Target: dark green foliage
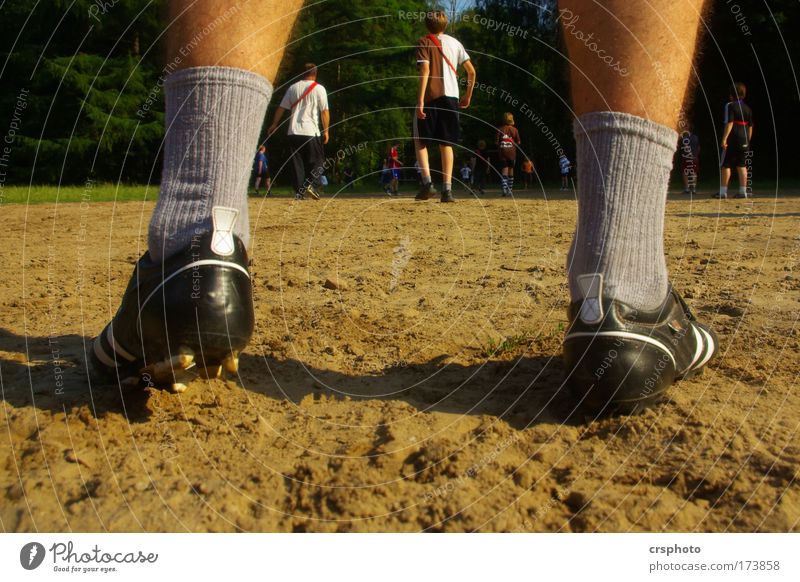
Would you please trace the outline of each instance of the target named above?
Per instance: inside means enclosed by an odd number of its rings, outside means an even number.
[[[0,141],[13,129],[12,147],[2,183],[81,183],[88,179],[134,182],[158,181],[160,146],[163,133],[163,96],[158,82],[164,65],[158,42],[164,28],[164,0],[49,0],[7,0],[0,5]],[[320,66],[320,81],[329,89],[333,125],[328,154],[367,143],[345,161],[364,175],[377,169],[390,141],[399,141],[404,147],[403,161],[413,164],[413,149],[409,138],[417,85],[414,44],[425,31],[422,21],[400,17],[402,13],[425,10],[430,3],[423,0],[363,0],[348,2],[332,1],[309,3],[302,14],[277,82],[267,124],[288,84],[304,62],[313,61]],[[465,44],[477,69],[479,84],[471,107],[462,117],[462,145],[457,151],[457,162],[464,160],[480,138],[494,144],[494,128],[505,110],[515,114],[525,150],[533,159],[542,178],[555,177],[558,145],[574,156],[568,95],[567,64],[557,31],[555,1],[479,0],[456,3],[460,11],[448,30]],[[697,63],[697,89],[685,117],[693,122],[703,147],[703,178],[710,178],[715,170],[722,110],[731,80],[745,81],[756,118],[754,167],[756,179],[797,174],[800,146],[794,135],[799,86],[794,68],[800,60],[800,37],[790,27],[800,20],[800,4],[795,0],[740,0],[715,5]],[[274,172],[283,163],[284,151],[281,134],[270,142]],[[501,29],[493,30],[479,19],[504,23]]]

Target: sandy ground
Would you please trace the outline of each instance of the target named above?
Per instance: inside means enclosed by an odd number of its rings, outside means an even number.
[[[3,284],[0,293],[1,434],[0,527],[12,531],[800,531],[800,419],[798,310],[800,297],[800,199],[763,194],[753,201],[689,201],[675,194],[668,205],[667,250],[672,279],[699,316],[719,332],[723,350],[703,377],[674,386],[665,404],[640,416],[595,421],[575,417],[561,393],[560,341],[566,321],[565,260],[576,209],[572,199],[463,199],[455,206],[376,197],[295,203],[285,200],[251,201],[257,331],[236,379],[193,382],[184,395],[149,389],[122,397],[118,388],[90,381],[83,350],[113,313],[142,246],[151,203],[4,206],[0,215]],[[338,279],[338,290],[322,286],[327,278]]]

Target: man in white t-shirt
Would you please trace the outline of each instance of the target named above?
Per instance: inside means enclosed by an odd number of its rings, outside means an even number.
[[[316,200],[319,196],[314,187],[319,182],[324,161],[324,151],[323,144],[328,144],[330,117],[326,89],[316,81],[317,69],[313,63],[306,63],[304,67],[303,79],[290,86],[276,111],[272,124],[268,130],[270,135],[274,133],[284,113],[290,112],[288,139],[292,154],[293,186],[297,199],[304,199],[306,194]],[[320,119],[323,125],[320,132]]]
[[[442,172],[443,188],[440,202],[454,202],[452,195],[453,145],[459,141],[459,109],[467,108],[470,104],[476,76],[476,72],[464,47],[458,40],[444,33],[448,20],[444,11],[438,10],[426,13],[425,23],[429,33],[418,41],[416,59],[419,66],[419,90],[413,130],[418,160],[422,171],[422,185],[415,200],[426,200],[435,195],[436,191],[432,184],[427,146],[435,143],[439,145],[442,161]],[[456,68],[463,65],[468,75],[466,94],[459,100],[459,87]]]

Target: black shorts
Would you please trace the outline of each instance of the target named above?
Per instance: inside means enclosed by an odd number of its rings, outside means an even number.
[[[499,167],[502,169],[507,168],[514,169],[516,160],[515,157],[507,157],[501,153],[499,159]]]
[[[750,155],[750,148],[746,145],[733,143],[729,143],[727,148],[724,149],[721,166],[722,167],[731,169],[735,168],[747,166],[747,159]]]
[[[458,143],[460,138],[459,123],[459,112],[458,99],[450,97],[441,97],[425,104],[426,119],[419,119],[414,110],[413,123],[413,136],[427,145],[438,143],[444,145],[453,145]]]

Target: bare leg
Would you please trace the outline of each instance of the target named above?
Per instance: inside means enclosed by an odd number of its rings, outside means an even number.
[[[728,186],[731,176],[731,169],[726,167],[721,168],[720,181],[720,185],[724,187]]]
[[[700,18],[705,0],[677,0],[673,2],[656,4],[626,0],[614,0],[598,3],[593,0],[560,0],[562,24],[571,63],[572,100],[576,115],[600,111],[625,112],[676,129],[690,78],[695,46],[699,31]],[[593,32],[594,38],[587,43],[580,39]]]
[[[739,182],[740,189],[745,188],[746,190],[747,185],[748,175],[748,171],[747,167],[737,167],[737,171]]]
[[[429,181],[431,176],[427,146],[421,140],[415,140],[415,146],[417,159],[421,172],[420,174],[423,179],[424,184],[426,177]]]
[[[170,29],[167,40],[167,52],[169,61],[177,57],[181,60],[178,69],[205,66],[231,67],[251,71],[260,75],[273,82],[296,19],[303,4],[303,0],[247,0],[242,4],[234,4],[226,0],[172,0],[169,4]],[[260,18],[252,18],[253,14],[258,14]]]
[[[452,175],[454,160],[453,147],[448,145],[440,145],[440,149],[442,169],[442,179],[444,184],[452,184]]]

